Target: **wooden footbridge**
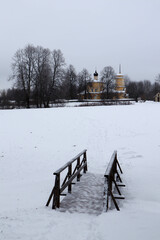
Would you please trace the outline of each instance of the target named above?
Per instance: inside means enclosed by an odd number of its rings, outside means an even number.
[[[121,174],[122,174],[122,170],[119,163],[117,159],[117,152],[115,151],[112,156],[109,163],[104,175],[89,173],[87,165],[87,150],[84,150],[71,160],[55,172],[53,173],[55,176],[55,183],[52,190],[47,202],[46,205],[47,207],[52,201],[52,209],[59,209],[59,211],[80,212],[94,214],[98,215],[105,211],[109,209],[113,209],[114,205],[119,212],[120,209],[117,202],[121,199],[125,199],[121,192],[120,188],[125,186],[122,181]],[[73,188],[72,186],[76,184]],[[64,198],[61,200],[60,198]]]

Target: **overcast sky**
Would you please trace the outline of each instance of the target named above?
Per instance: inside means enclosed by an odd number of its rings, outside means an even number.
[[[78,72],[84,68],[88,69],[90,73],[94,73],[95,67],[99,73],[104,67],[109,65],[113,67],[117,73],[119,63],[122,63],[122,72],[130,77],[130,79],[137,81],[147,79],[154,81],[155,77],[160,71],[160,0],[0,0],[0,85],[0,89],[11,87],[11,82],[6,81],[11,72],[11,68],[12,58],[14,54],[19,48],[23,48],[29,43],[35,46],[39,45],[51,49],[61,49],[68,65],[72,63]]]

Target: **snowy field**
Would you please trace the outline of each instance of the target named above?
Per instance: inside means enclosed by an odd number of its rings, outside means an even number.
[[[24,240],[96,240],[160,240],[160,234],[160,122],[159,117],[160,107],[160,103],[139,103],[134,105],[122,106],[80,107],[41,109],[17,110],[0,110],[0,240],[15,240],[19,239]],[[88,165],[89,174],[90,173],[103,175],[112,154],[117,149],[119,161],[124,172],[123,177],[126,187],[123,191],[126,199],[121,201],[120,212],[113,210],[97,215],[85,213],[75,213],[55,211],[45,205],[55,180],[52,173],[84,149],[87,149]]]

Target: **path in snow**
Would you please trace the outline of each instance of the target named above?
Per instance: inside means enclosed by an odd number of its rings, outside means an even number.
[[[104,183],[104,179],[103,175],[97,174],[95,174],[87,172],[87,173],[82,175],[80,182],[76,182],[76,185],[72,185],[73,187],[72,193],[67,195],[62,201],[60,207],[59,211],[64,212],[69,211],[67,212],[74,213],[76,212],[81,213],[85,213],[97,215],[101,214],[103,210],[103,201]]]

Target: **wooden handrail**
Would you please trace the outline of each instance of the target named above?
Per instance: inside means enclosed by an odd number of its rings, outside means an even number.
[[[116,157],[117,153],[117,151],[113,151],[115,152],[113,153],[109,163],[107,167],[106,171],[104,175],[105,177],[111,174],[112,173],[115,162]]]
[[[69,161],[64,165],[52,174],[56,175],[60,173],[65,169],[71,164],[75,161],[78,159],[76,158],[78,158],[84,154],[87,150],[86,149],[81,152],[79,154]]]
[[[52,209],[55,209],[60,207],[60,196],[65,195],[61,193],[68,187],[68,193],[71,193],[72,189],[72,182],[77,176],[77,181],[80,181],[81,174],[79,173],[83,170],[85,174],[87,170],[87,158],[86,151],[88,150],[83,150],[82,152],[78,154],[78,155],[68,162],[63,166],[52,174],[56,175],[55,176],[55,184],[52,190],[48,200],[46,204],[47,207],[53,197]],[[62,183],[60,182],[61,178],[60,173],[65,170],[68,166],[68,171]],[[72,165],[77,159],[77,163],[73,170],[72,168]],[[82,159],[80,158],[83,157]]]
[[[105,181],[104,194],[106,199],[105,206],[105,210],[107,211],[109,207],[109,205],[110,197],[113,201],[115,206],[118,211],[120,210],[118,205],[116,201],[116,199],[124,199],[124,197],[121,193],[119,187],[123,187],[126,185],[122,183],[122,178],[121,180],[120,174],[121,173],[123,173],[119,163],[117,159],[117,151],[113,151],[115,152],[113,153],[107,168],[105,174],[104,173]],[[113,183],[115,187],[118,193],[119,194],[114,195],[113,192]],[[119,169],[119,171],[118,172],[118,167]]]

